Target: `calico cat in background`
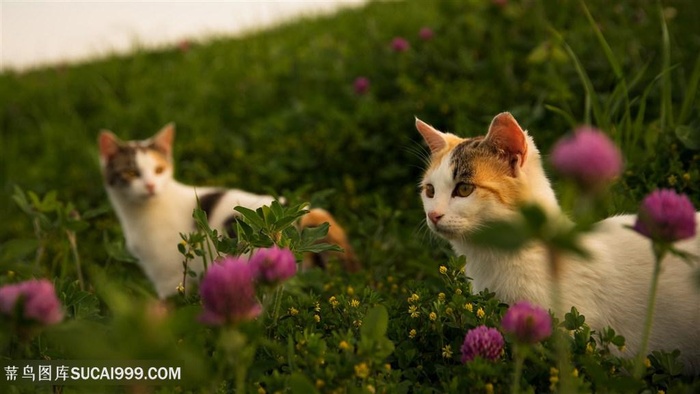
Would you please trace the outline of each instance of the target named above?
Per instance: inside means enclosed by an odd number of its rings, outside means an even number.
[[[183,258],[177,247],[182,239],[180,235],[190,233],[196,229],[192,214],[198,199],[201,209],[206,213],[210,226],[221,234],[230,229],[239,214],[232,209],[238,205],[254,210],[275,200],[272,196],[254,194],[241,190],[210,187],[197,187],[183,184],[174,179],[174,168],[172,150],[175,131],[173,124],[168,124],[150,139],[139,141],[121,141],[110,131],[102,131],[99,137],[100,161],[106,191],[120,221],[128,249],[139,261],[141,267],[154,286],[160,299],[176,294],[178,285],[183,281]],[[343,229],[328,212],[321,209],[313,209],[300,220],[302,227],[312,227],[327,222],[331,225],[325,242],[340,246],[345,252],[337,253],[348,271],[359,270],[359,265]],[[204,263],[199,259],[189,265],[196,273],[202,273]],[[304,267],[323,260],[310,260],[305,256]]]
[[[490,290],[501,300],[510,304],[523,300],[551,308],[550,288],[551,280],[547,253],[542,245],[533,244],[515,252],[503,252],[483,247],[469,241],[470,232],[493,220],[517,220],[520,204],[537,203],[553,218],[563,217],[562,212],[542,165],[541,157],[532,137],[524,132],[510,113],[502,113],[494,118],[486,135],[473,138],[461,138],[449,133],[443,133],[416,118],[416,126],[430,149],[431,156],[421,184],[421,196],[428,226],[433,232],[450,242],[456,253],[466,256],[465,274],[470,277],[475,291]],[[623,226],[633,224],[635,215],[622,215],[605,219],[597,225],[595,231],[584,236],[582,245],[593,255],[589,261],[573,255],[564,255],[561,266],[561,301],[566,310],[574,305],[586,318],[586,322],[597,331],[609,326],[625,337],[629,355],[634,355],[640,346],[654,259],[649,240]],[[653,350],[680,350],[687,372],[700,374],[700,292],[693,280],[693,267],[675,257],[668,256],[663,262],[656,303],[657,307],[649,347]],[[676,243],[677,248],[696,255],[700,254],[700,238]]]

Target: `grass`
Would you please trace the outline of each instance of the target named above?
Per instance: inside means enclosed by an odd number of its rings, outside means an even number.
[[[97,133],[108,128],[124,138],[147,138],[169,121],[178,124],[175,148],[177,179],[190,184],[225,185],[255,192],[285,195],[294,202],[308,201],[331,210],[349,230],[354,247],[367,269],[361,274],[311,272],[290,286],[280,305],[300,311],[266,331],[278,344],[262,348],[248,374],[250,391],[262,380],[269,391],[292,381],[323,381],[326,388],[382,386],[396,392],[454,391],[468,383],[476,390],[505,390],[509,366],[480,365],[469,370],[459,363],[458,349],[466,326],[484,322],[495,326],[504,307],[489,295],[473,295],[446,245],[427,234],[416,186],[422,171],[420,138],[413,128],[414,115],[443,130],[466,136],[483,134],[494,114],[508,109],[533,136],[545,155],[555,140],[579,124],[590,122],[608,132],[624,151],[627,171],[612,190],[608,213],[634,211],[644,195],[656,187],[671,187],[688,195],[700,207],[699,130],[700,35],[697,30],[700,11],[691,1],[565,2],[554,7],[538,2],[446,1],[377,2],[330,17],[304,20],[241,38],[193,42],[186,51],[177,47],[112,57],[90,63],[0,74],[0,168],[2,172],[0,202],[0,284],[35,276],[56,278],[72,318],[109,326],[125,344],[122,356],[139,358],[146,343],[158,355],[168,354],[168,336],[193,340],[185,351],[197,360],[199,350],[213,346],[211,336],[187,336],[185,318],[194,316],[191,305],[181,310],[157,346],[117,328],[142,323],[150,288],[121,245],[121,233],[102,186],[97,159]],[[361,335],[355,325],[374,304],[388,304],[391,322],[386,333],[397,349],[383,359],[366,358],[360,350],[330,355],[320,349],[346,341],[358,347]],[[582,357],[579,366],[589,372],[580,379],[590,388],[625,379],[608,371],[613,359],[598,354],[594,366]],[[646,379],[650,387],[664,389],[684,383],[670,371],[673,363],[660,361]],[[547,365],[528,365],[524,375],[536,391],[547,390],[550,377]],[[36,193],[39,199],[54,191],[58,203],[49,198],[25,211],[12,199],[16,187]],[[31,357],[65,357],[67,345],[51,347],[48,339],[32,347]],[[347,303],[356,296],[363,307],[344,316],[325,302],[333,295]],[[421,323],[404,315],[406,297],[420,293]],[[313,304],[319,301],[331,320],[325,328],[313,324]],[[394,53],[389,43],[399,35],[411,42],[408,52]],[[356,95],[352,82],[362,75],[372,84],[367,94]],[[84,290],[78,289],[76,255],[86,275]],[[112,355],[104,344],[116,338],[97,335],[95,348]],[[417,32],[426,25],[436,33],[432,40],[421,40]],[[367,363],[369,378],[357,377],[354,366]],[[424,320],[431,310],[441,312],[441,324]],[[484,311],[481,321],[463,308],[467,304]],[[204,389],[226,391],[226,379],[212,380],[223,385]],[[438,274],[439,265],[449,266],[453,276]],[[454,357],[442,357],[446,345],[452,346]],[[447,307],[463,311],[450,317],[444,313]],[[327,358],[325,366],[314,364],[315,356]],[[73,210],[80,212],[81,220],[70,219]],[[445,303],[438,303],[439,293],[447,294]]]

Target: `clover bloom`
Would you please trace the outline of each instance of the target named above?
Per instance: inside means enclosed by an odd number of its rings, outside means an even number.
[[[502,336],[498,330],[494,328],[490,328],[483,325],[467,331],[461,350],[462,355],[461,359],[463,363],[471,362],[475,357],[479,356],[489,360],[496,360],[500,355],[504,346],[504,341]]]
[[[45,325],[51,325],[60,322],[63,318],[63,313],[60,302],[57,297],[53,283],[46,279],[39,279],[6,285],[0,288],[0,314],[12,316],[18,311],[20,317],[29,320]]]
[[[200,293],[204,311],[199,317],[201,322],[211,325],[233,324],[255,318],[263,311],[255,296],[254,272],[246,261],[231,257],[226,257],[219,263],[212,265],[205,274],[200,284]]]
[[[281,282],[290,278],[296,274],[297,267],[296,260],[292,252],[288,249],[283,249],[276,246],[272,246],[274,247],[261,249],[254,253],[249,262],[254,275],[261,282],[269,284],[273,284]]]
[[[653,240],[671,243],[677,241],[693,237],[696,232],[696,214],[695,209],[687,196],[683,194],[678,194],[672,190],[660,189],[649,194],[643,201],[633,228],[637,232]]]
[[[354,82],[354,90],[356,94],[361,95],[366,94],[369,90],[370,86],[370,82],[368,78],[364,77],[357,77]]]
[[[407,51],[410,47],[410,46],[409,42],[405,39],[401,37],[396,37],[392,40],[391,45],[392,49],[396,52],[403,52]]]
[[[623,165],[620,151],[608,137],[600,130],[588,126],[584,126],[575,130],[573,135],[562,138],[555,144],[551,156],[551,161],[555,169],[563,175],[574,180],[582,187],[586,188],[599,189],[609,183],[621,174]]]
[[[422,27],[419,32],[419,36],[422,40],[427,41],[431,40],[434,36],[434,34],[433,30],[427,27]]]
[[[512,334],[518,342],[525,343],[536,343],[541,341],[548,337],[552,334],[552,325],[551,318],[548,312],[544,309],[524,301],[521,301],[511,306],[504,315],[501,324],[504,332]]]

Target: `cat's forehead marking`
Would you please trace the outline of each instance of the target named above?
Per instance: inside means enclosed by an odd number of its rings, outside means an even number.
[[[135,171],[137,168],[136,155],[136,151],[132,148],[128,146],[121,146],[115,154],[110,157],[106,165],[105,172],[105,177],[108,184],[113,186],[118,185],[123,185],[128,183],[121,174],[126,171]]]
[[[458,180],[466,180],[473,177],[476,169],[475,168],[474,158],[483,154],[479,148],[484,137],[477,137],[467,139],[454,147],[450,158],[450,162],[453,173],[453,179]]]

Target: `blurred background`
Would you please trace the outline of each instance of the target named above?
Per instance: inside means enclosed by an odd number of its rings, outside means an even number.
[[[209,38],[213,36],[230,36],[261,29],[302,16],[331,14],[339,9],[361,5],[368,0],[342,0],[308,1],[283,0],[279,1],[205,1],[201,0],[179,1],[118,1],[96,0],[87,2],[51,0],[35,1],[3,1],[0,5],[0,49],[1,55],[0,70],[8,68],[24,70],[43,65],[80,61],[115,53],[126,53],[138,47],[151,48],[188,40]]]

